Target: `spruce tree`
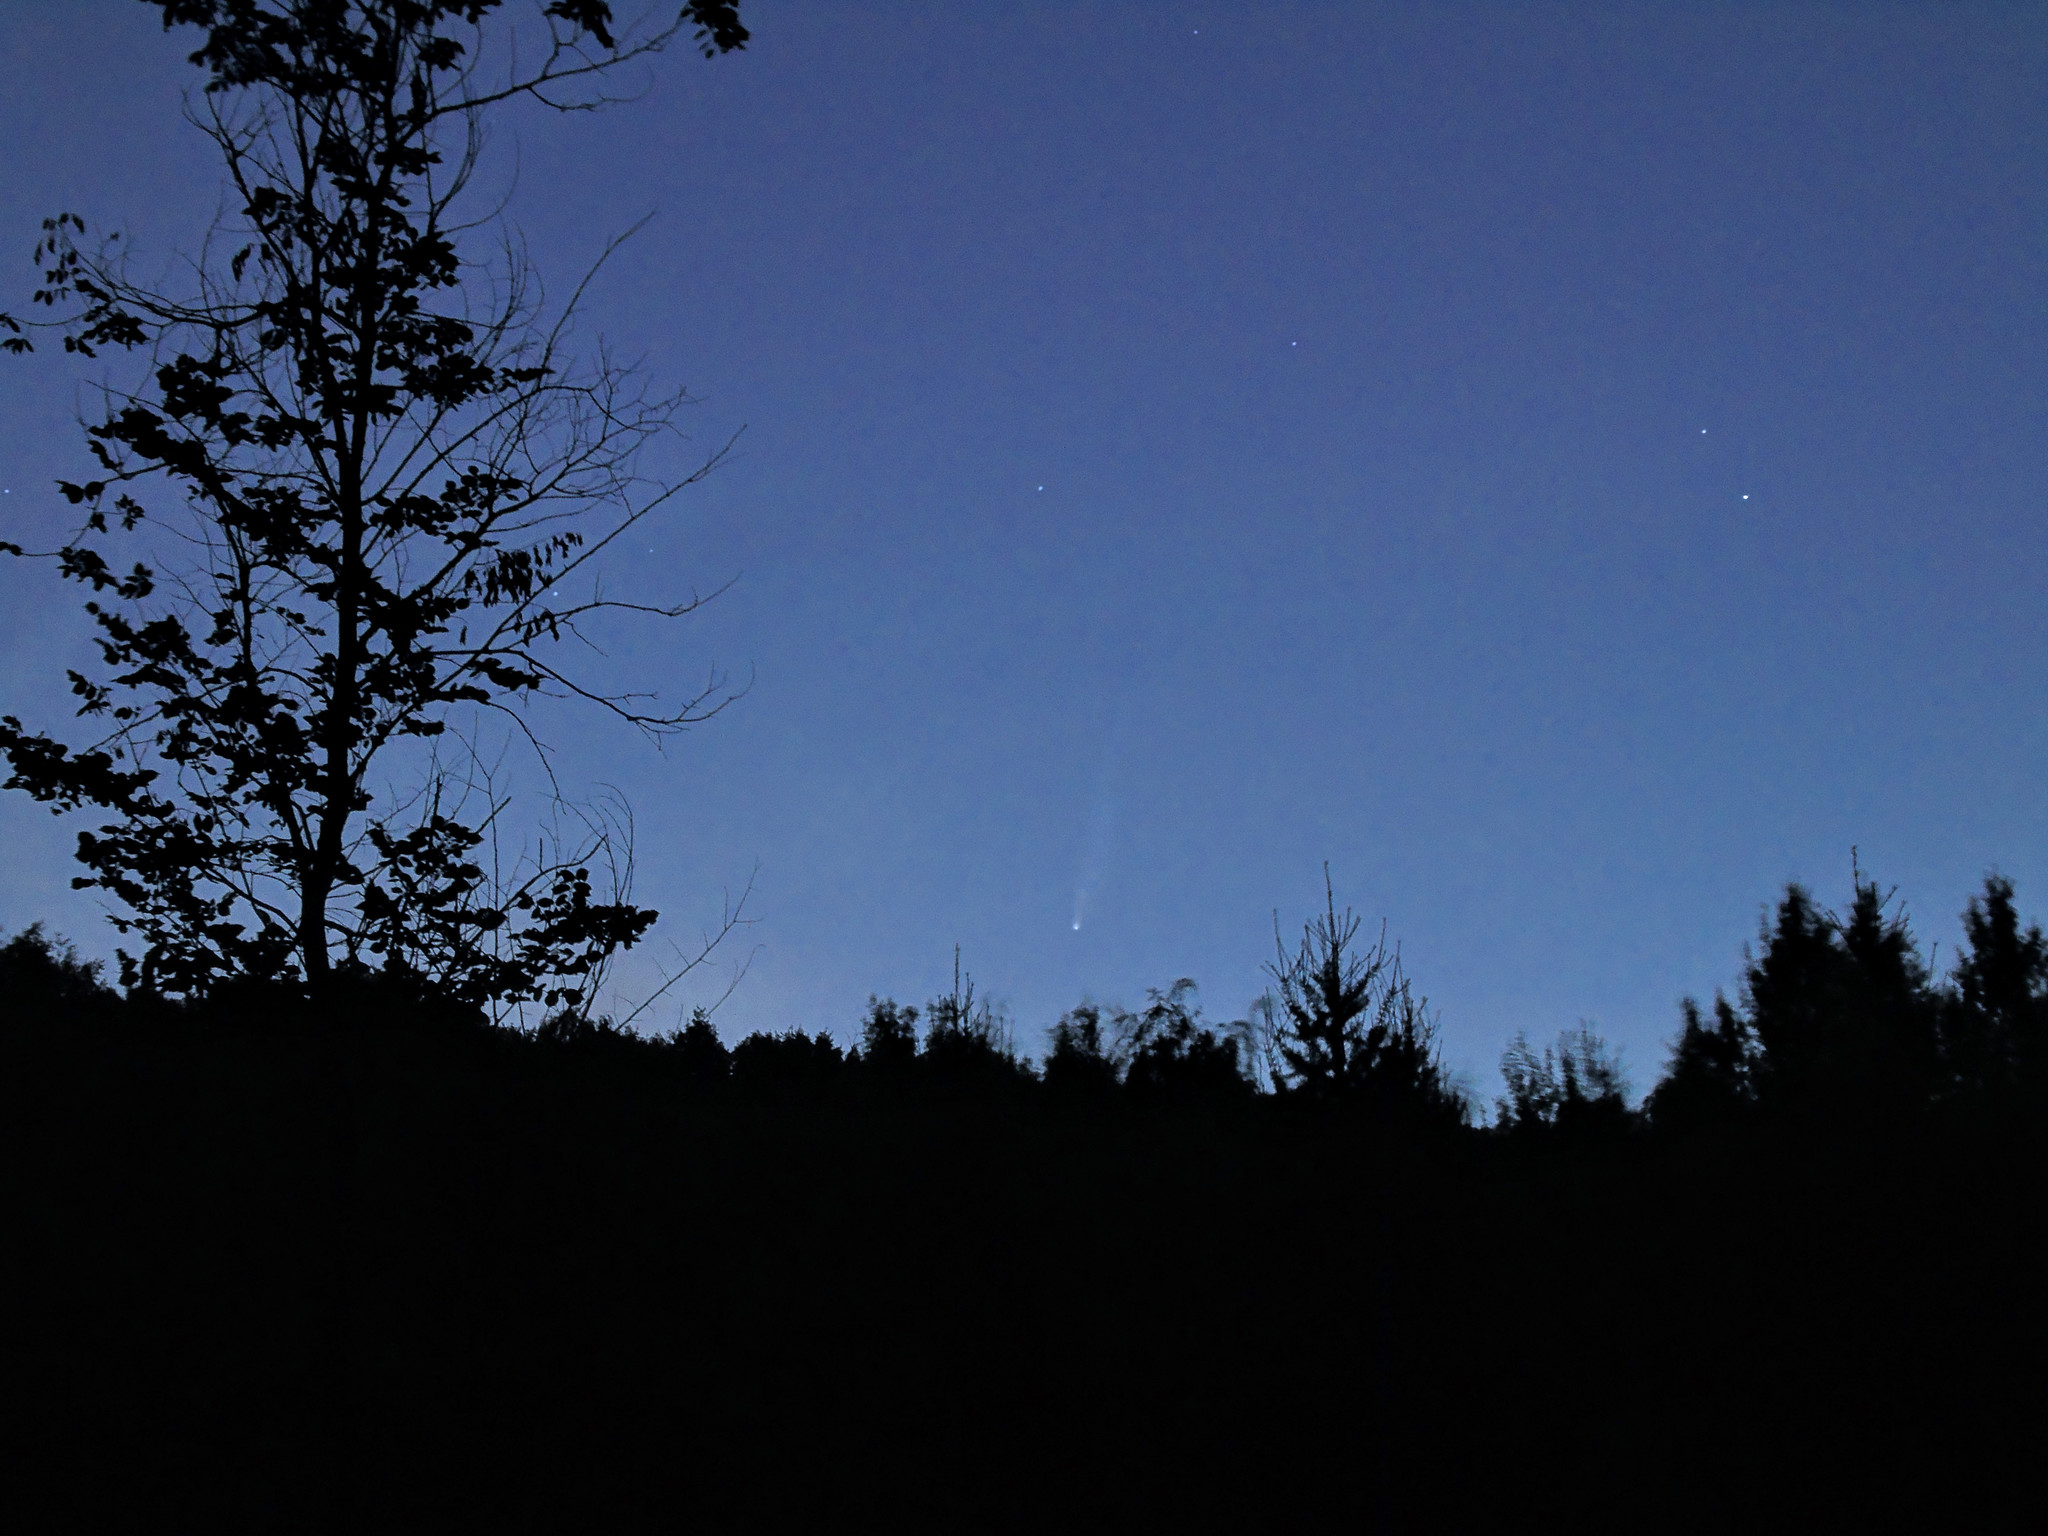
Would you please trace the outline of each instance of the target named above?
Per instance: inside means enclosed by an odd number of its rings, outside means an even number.
[[[1951,974],[1952,992],[1943,1016],[1942,1047],[1945,1087],[1950,1094],[1967,1099],[2008,1097],[2021,1093],[2037,1097],[2048,1084],[2048,940],[2037,923],[2021,928],[2011,880],[1995,875],[1987,877],[1982,895],[1972,898],[1962,916],[1966,943]]]
[[[1299,948],[1290,955],[1275,924],[1276,961],[1268,966],[1277,1002],[1272,1076],[1276,1090],[1319,1101],[1367,1106],[1398,1117],[1454,1121],[1463,1119],[1464,1103],[1444,1072],[1437,1044],[1437,1023],[1403,974],[1398,952],[1389,948],[1384,934],[1369,948],[1358,942],[1360,920],[1348,909],[1340,916],[1326,867],[1326,910],[1306,923]]]

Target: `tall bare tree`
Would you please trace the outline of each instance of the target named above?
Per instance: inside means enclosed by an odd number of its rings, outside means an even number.
[[[119,348],[147,359],[133,387],[104,386],[104,411],[86,427],[94,476],[59,485],[84,522],[48,559],[86,588],[104,669],[70,683],[98,736],[75,749],[6,716],[0,735],[16,787],[62,811],[96,806],[110,818],[79,838],[80,885],[105,891],[142,951],[121,961],[127,985],[196,995],[235,975],[300,984],[315,997],[366,971],[403,972],[473,1004],[578,1006],[597,967],[655,920],[604,877],[626,873],[618,840],[602,820],[550,839],[509,871],[485,868],[504,797],[474,771],[475,726],[497,713],[532,741],[525,704],[542,695],[580,699],[657,738],[708,717],[732,695],[717,677],[682,700],[611,691],[568,667],[559,646],[617,614],[678,619],[700,600],[642,603],[609,598],[597,578],[602,554],[711,467],[668,481],[642,473],[638,453],[672,426],[682,396],[657,393],[604,352],[581,358],[571,348],[576,302],[548,311],[512,238],[480,262],[469,248],[501,226],[467,211],[487,113],[523,99],[570,111],[601,105],[620,69],[687,37],[708,57],[746,43],[734,0],[690,0],[671,21],[622,26],[595,0],[537,4],[520,38],[493,0],[156,0],[166,26],[198,27],[205,85],[187,111],[222,156],[230,208],[176,293],[132,280],[114,239],[88,246],[84,221],[67,213],[45,223],[33,320],[0,315],[7,348],[26,351],[43,328],[85,359]],[[159,555],[123,553],[152,530]]]

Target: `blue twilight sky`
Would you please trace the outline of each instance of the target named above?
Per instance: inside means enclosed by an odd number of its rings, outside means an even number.
[[[870,991],[921,1001],[949,977],[954,943],[1035,1049],[1043,1025],[1086,994],[1126,1002],[1189,974],[1214,1015],[1237,1016],[1259,989],[1275,921],[1298,928],[1331,865],[1340,898],[1388,927],[1443,1019],[1448,1055],[1483,1087],[1505,1037],[1593,1020],[1651,1081],[1682,995],[1732,982],[1763,905],[1792,877],[1844,898],[1852,843],[1948,953],[1961,904],[1993,866],[2018,880],[2023,910],[2048,911],[2043,501],[2048,455],[2048,10],[2032,5],[762,4],[743,56],[661,59],[638,102],[597,117],[501,120],[493,167],[519,170],[510,212],[558,290],[625,225],[654,216],[595,286],[591,326],[702,398],[686,422],[700,449],[744,424],[742,450],[616,576],[628,585],[739,583],[694,623],[623,646],[621,663],[677,687],[716,662],[756,680],[742,704],[661,754],[589,723],[560,727],[569,774],[622,789],[638,810],[640,890],[684,940],[757,865],[753,967],[720,1025],[851,1031]],[[191,245],[215,202],[213,167],[176,105],[193,72],[139,4],[42,2],[11,13],[0,63],[0,277],[19,309],[38,218],[64,207],[133,233],[149,264]],[[51,477],[77,471],[76,370],[42,356],[0,365],[0,512],[13,530],[59,528]],[[74,593],[13,562],[0,565],[0,708],[61,726],[65,698],[47,679],[84,651]],[[100,951],[112,943],[66,882],[70,829],[8,795],[0,929],[45,917]]]

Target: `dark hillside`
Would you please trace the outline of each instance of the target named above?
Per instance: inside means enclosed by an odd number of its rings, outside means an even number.
[[[1260,1101],[1077,1105],[992,1085],[692,1086],[650,1048],[573,1049],[463,1026],[199,1019],[110,1009],[100,1019],[15,1017],[0,1044],[11,1292],[10,1440],[17,1469],[79,1527],[139,1509],[245,1527],[503,1528],[812,1515],[1031,1530],[1059,1521],[1357,1525],[1395,1514],[1459,1525],[1484,1506],[1520,1518],[1633,1514],[1649,1525],[1721,1525],[1781,1510],[1998,1514],[2020,1487],[2042,1428],[2036,1269],[2044,1193],[2038,1143],[1950,1129],[1879,1147],[1737,1139],[1668,1145],[1641,1137],[1573,1150],[1460,1135],[1397,1138]]]

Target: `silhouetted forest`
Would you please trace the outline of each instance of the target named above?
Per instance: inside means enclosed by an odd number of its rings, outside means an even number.
[[[225,177],[213,234],[156,287],[69,211],[43,222],[30,310],[0,314],[0,350],[127,359],[85,430],[89,477],[57,484],[81,521],[57,548],[0,547],[80,585],[101,658],[63,735],[0,715],[8,787],[93,819],[76,851],[125,942],[120,989],[37,928],[0,944],[0,1262],[5,1285],[6,1510],[17,1529],[372,1530],[844,1527],[964,1529],[1791,1524],[2016,1520],[2042,1434],[2039,1306],[2048,945],[1997,878],[1967,907],[1962,953],[1938,976],[1891,898],[1857,872],[1844,916],[1788,888],[1728,997],[1683,1006],[1669,1065],[1638,1107],[1616,1057],[1589,1026],[1507,1043],[1499,1102],[1485,1114],[1441,1059],[1437,1016],[1392,949],[1328,893],[1244,1019],[1206,1018],[1193,981],[1163,977],[1137,1009],[1083,1000],[1031,1040],[957,968],[947,994],[725,1041],[703,1014],[650,1038],[597,1012],[594,979],[657,918],[632,900],[630,822],[555,795],[523,850],[478,727],[555,697],[660,738],[711,717],[733,696],[719,676],[681,696],[579,670],[591,624],[686,617],[700,597],[610,598],[596,559],[720,462],[664,479],[636,459],[682,406],[599,346],[578,362],[500,207],[464,192],[496,112],[591,109],[647,90],[643,72],[671,44],[715,58],[748,42],[733,0],[622,19],[602,0],[548,0],[502,16],[496,0],[156,1],[204,77],[187,102]]]
[[[570,1011],[522,1032],[387,975],[316,1005],[281,985],[222,985],[200,1002],[117,993],[63,944],[32,928],[0,947],[12,1321],[12,1444],[28,1481],[82,1523],[141,1507],[247,1525],[551,1528],[585,1521],[855,1519],[1035,1530],[1051,1519],[1189,1524],[1623,1518],[1659,1526],[1901,1511],[1972,1523],[2015,1512],[2041,1428],[2038,1300],[2048,943],[1995,876],[1965,910],[1961,953],[1937,976],[1894,900],[1859,872],[1844,914],[1788,887],[1726,997],[1683,1005],[1667,1068],[1637,1107],[1609,1048],[1583,1025],[1544,1047],[1514,1038],[1490,1116],[1457,1091],[1435,1048],[1436,1021],[1384,941],[1369,947],[1333,901],[1272,964],[1272,989],[1249,1020],[1209,1022],[1185,980],[1130,1010],[1083,1002],[1050,1025],[1032,1056],[967,975],[920,1008],[871,998],[852,1029],[756,1033],[728,1046],[702,1012],[663,1037]]]

